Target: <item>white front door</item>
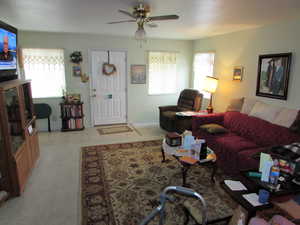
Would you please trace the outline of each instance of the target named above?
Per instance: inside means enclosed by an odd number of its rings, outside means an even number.
[[[127,76],[126,67],[126,52],[118,51],[108,51],[92,50],[91,53],[92,80],[91,87],[91,104],[92,114],[94,125],[100,125],[122,123],[127,123],[127,94],[126,81],[127,83],[126,74]],[[103,64],[108,62],[108,55],[109,57],[109,63],[116,65],[116,72],[112,75],[107,75],[103,74]]]

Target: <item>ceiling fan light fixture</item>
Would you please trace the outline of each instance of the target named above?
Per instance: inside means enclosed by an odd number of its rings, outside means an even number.
[[[135,39],[139,41],[143,41],[146,40],[146,34],[145,30],[143,26],[139,26],[136,32],[135,33]]]

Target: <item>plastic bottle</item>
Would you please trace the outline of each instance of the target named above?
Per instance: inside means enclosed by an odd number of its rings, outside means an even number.
[[[272,184],[273,186],[277,186],[278,180],[280,173],[279,163],[278,160],[274,160],[274,163],[272,167],[271,167],[269,179],[271,185]]]

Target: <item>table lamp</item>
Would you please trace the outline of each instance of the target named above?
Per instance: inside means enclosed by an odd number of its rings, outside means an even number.
[[[204,86],[203,90],[210,93],[211,94],[210,101],[210,102],[207,108],[207,112],[209,113],[213,113],[212,100],[213,93],[215,93],[218,83],[218,79],[213,77],[207,76],[206,76],[204,80],[204,85],[202,86]]]

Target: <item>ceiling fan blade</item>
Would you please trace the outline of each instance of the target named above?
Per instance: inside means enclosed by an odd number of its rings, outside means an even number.
[[[109,22],[106,24],[116,24],[121,23],[132,22],[136,22],[136,20],[126,20],[122,21]]]
[[[119,10],[119,12],[131,17],[135,19],[137,18],[132,14],[124,10]]]
[[[157,16],[149,17],[150,21],[167,20],[174,20],[179,19],[179,16],[177,15],[165,15],[163,16]]]
[[[155,28],[159,26],[158,25],[154,23],[149,22],[151,23],[146,23],[147,26],[151,28]]]

